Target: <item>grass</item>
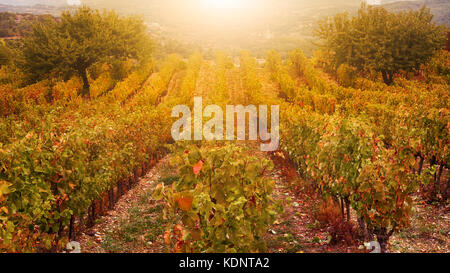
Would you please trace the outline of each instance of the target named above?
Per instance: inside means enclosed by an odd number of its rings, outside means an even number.
[[[139,202],[128,210],[128,217],[120,221],[117,230],[106,233],[102,246],[107,252],[117,253],[118,252],[129,252],[129,251],[145,247],[152,244],[156,239],[164,233],[164,228],[168,222],[163,219],[163,206],[160,204],[156,204],[152,199],[145,199],[148,197],[148,193],[139,198]],[[147,206],[143,205],[147,202]]]
[[[172,185],[174,182],[178,181],[180,177],[178,176],[174,176],[170,175],[170,176],[160,178],[159,181],[165,185],[166,186]]]

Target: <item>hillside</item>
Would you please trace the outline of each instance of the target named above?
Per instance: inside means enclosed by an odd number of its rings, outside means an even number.
[[[158,69],[138,69],[120,82],[111,90],[105,89],[90,100],[75,99],[81,85],[77,78],[50,86],[45,81],[22,89],[0,88],[0,102],[11,106],[2,113],[0,128],[4,128],[14,121],[16,126],[0,131],[0,138],[4,144],[0,150],[0,163],[11,168],[0,173],[0,185],[12,190],[0,204],[0,215],[6,215],[27,200],[23,196],[52,204],[42,209],[38,221],[56,229],[61,226],[63,238],[53,238],[54,234],[42,233],[46,241],[74,239],[80,243],[82,252],[126,253],[131,252],[203,252],[202,246],[216,242],[215,237],[199,236],[197,240],[205,243],[191,249],[189,244],[176,244],[180,238],[164,236],[177,227],[191,233],[198,231],[187,225],[179,225],[177,219],[205,214],[211,219],[197,227],[204,235],[211,228],[248,238],[245,242],[264,242],[262,252],[282,253],[311,252],[367,252],[362,245],[366,241],[357,228],[358,214],[375,204],[370,211],[382,219],[410,222],[390,238],[389,252],[449,252],[448,209],[426,204],[422,197],[406,198],[410,195],[418,196],[416,180],[410,180],[418,163],[408,143],[425,143],[423,173],[432,169],[428,163],[435,150],[446,157],[446,151],[430,140],[437,138],[444,139],[436,129],[446,125],[448,120],[448,87],[446,83],[430,85],[420,81],[401,79],[399,85],[389,87],[376,80],[356,78],[355,88],[342,86],[308,60],[292,53],[291,66],[285,65],[272,53],[267,58],[271,62],[263,68],[247,53],[242,53],[239,67],[229,64],[229,57],[219,52],[214,63],[205,60],[199,53],[184,61],[178,56],[169,56],[158,64]],[[261,152],[257,141],[227,142],[197,142],[198,146],[183,142],[167,151],[167,144],[172,143],[170,109],[177,104],[191,105],[193,95],[218,105],[260,104],[267,105],[281,105],[282,143],[277,153]],[[0,247],[0,251],[34,252],[39,245],[25,236]],[[31,226],[22,215],[32,215],[37,208],[29,206],[17,216],[12,213],[9,219],[20,224],[6,234],[10,236]],[[239,247],[239,251],[247,251],[246,244],[231,244],[232,238],[218,246],[212,245],[208,252],[230,252]],[[432,135],[418,133],[410,135],[403,132],[421,132],[430,126],[421,122],[424,109],[429,112]],[[353,187],[351,199],[344,199],[333,178],[338,176],[343,187]],[[439,191],[447,196],[448,172],[445,168],[439,185]],[[95,82],[95,86],[108,86],[110,76],[106,70]],[[260,229],[248,231],[236,228],[254,222],[261,225]],[[65,225],[60,225],[51,212],[57,208],[60,212]],[[322,200],[321,193],[335,196],[341,203]],[[249,206],[254,203],[257,209],[241,210],[238,201]],[[23,195],[14,194],[16,185],[24,185]],[[15,175],[21,168],[27,168],[27,176]],[[163,191],[173,189],[185,189],[170,195]],[[205,199],[205,211],[195,203]],[[269,213],[274,214],[269,220],[259,221]],[[370,214],[363,219],[371,224]],[[389,102],[395,98],[398,104],[393,105]],[[246,215],[238,218],[231,213]],[[386,173],[386,177],[380,177],[379,172]],[[27,179],[41,183],[27,183]],[[427,194],[425,186],[420,194]],[[52,187],[58,189],[50,195]],[[395,151],[405,151],[400,156]],[[189,185],[203,185],[195,188]]]
[[[199,0],[168,0],[164,1],[152,0],[132,0],[128,1],[106,0],[84,0],[83,3],[99,9],[115,9],[124,14],[139,14],[143,15],[152,33],[160,37],[178,40],[184,43],[200,45],[204,48],[213,50],[216,48],[225,49],[236,54],[242,49],[251,49],[257,56],[262,58],[267,50],[274,49],[280,51],[285,58],[288,52],[298,47],[302,49],[310,57],[315,49],[311,42],[315,39],[313,33],[320,18],[345,11],[353,14],[360,5],[361,0],[344,0],[334,1],[330,0],[310,1],[284,0],[286,1],[261,0],[258,8],[245,9],[235,12],[230,20],[216,20],[216,18],[224,15],[215,11],[206,11]],[[67,5],[65,0],[0,0],[0,11],[20,13],[49,14],[57,16]],[[450,2],[443,0],[411,1],[394,2],[389,0],[379,1],[389,9],[393,10],[418,9],[425,3],[430,7],[436,21],[440,24],[450,24]]]
[[[388,10],[396,11],[407,10],[415,10],[419,9],[425,5],[429,8],[434,16],[434,21],[439,24],[445,24],[450,27],[450,1],[446,0],[424,0],[422,1],[405,1],[389,3],[384,5]]]
[[[39,4],[39,5],[58,6],[66,6],[68,1],[64,0],[0,0],[0,4],[10,5],[21,6],[31,6]]]
[[[43,18],[48,17],[48,15],[39,15],[27,13],[16,13],[0,12],[0,38],[19,38],[27,34],[31,29],[32,23]]]
[[[159,0],[143,18],[131,15],[141,1],[130,0],[128,9],[104,12],[84,6],[56,17],[27,13],[0,13],[0,253],[161,253],[250,253],[321,253],[450,252],[450,52],[443,47],[447,41],[447,29],[432,22],[430,11],[396,13],[363,5],[354,13],[357,1],[319,1],[314,3],[285,1],[272,9],[269,3],[209,0],[201,8],[187,5],[201,0]],[[184,272],[178,263],[164,263],[168,272]],[[49,6],[9,6],[15,9],[45,9]],[[322,47],[312,55],[314,39],[320,39]],[[340,13],[330,18],[336,11],[348,11],[350,15]],[[247,264],[235,272],[246,272]],[[120,7],[123,2],[111,1]],[[296,254],[295,267],[300,264]]]

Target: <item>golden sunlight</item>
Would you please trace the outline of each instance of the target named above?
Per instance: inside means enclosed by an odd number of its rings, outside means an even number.
[[[224,13],[230,13],[243,10],[248,9],[255,5],[254,1],[252,0],[202,0],[204,7],[205,8],[211,12]]]
[[[234,9],[239,8],[240,4],[244,2],[243,1],[237,0],[203,0],[205,6],[210,9],[217,9],[221,10],[230,9]]]

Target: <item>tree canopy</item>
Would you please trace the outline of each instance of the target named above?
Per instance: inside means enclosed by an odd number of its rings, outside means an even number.
[[[9,63],[10,59],[10,51],[6,45],[0,41],[0,66],[4,65],[8,63]]]
[[[337,14],[333,17],[326,18],[319,23],[319,27],[316,31],[316,35],[324,41],[323,45],[333,56],[336,68],[345,63],[364,71],[372,71],[382,72],[384,83],[392,85],[394,73],[401,71],[412,71],[420,68],[420,65],[426,63],[443,45],[445,38],[444,34],[445,28],[432,23],[433,16],[425,6],[417,11],[405,11],[397,13],[390,12],[382,7],[367,6],[363,3],[356,16],[351,17],[346,13]]]
[[[134,17],[121,17],[114,12],[101,12],[85,7],[81,7],[73,13],[64,12],[60,19],[53,20],[49,19],[35,24],[30,35],[24,39],[22,54],[23,54],[23,67],[36,81],[46,77],[51,74],[69,77],[75,74],[81,77],[84,83],[82,95],[89,96],[89,83],[87,73],[87,69],[95,63],[130,58],[139,60],[149,57],[152,47],[152,43],[142,19]]]

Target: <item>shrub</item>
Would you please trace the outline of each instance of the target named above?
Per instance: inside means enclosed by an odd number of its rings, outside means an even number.
[[[174,252],[219,252],[223,253],[248,252],[259,252],[264,251],[266,247],[263,238],[275,218],[276,211],[271,196],[275,183],[266,177],[265,173],[273,168],[272,162],[265,159],[259,159],[253,156],[245,156],[244,148],[229,144],[221,147],[209,148],[200,148],[192,147],[181,156],[180,179],[169,188],[164,189],[164,185],[160,184],[155,192],[154,196],[157,200],[163,198],[167,203],[165,212],[181,221],[176,223],[166,231],[166,243],[170,245]]]
[[[348,87],[353,86],[355,77],[356,77],[357,72],[355,68],[347,64],[343,64],[341,65],[340,65],[336,72],[338,81],[340,84],[346,87]]]

